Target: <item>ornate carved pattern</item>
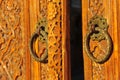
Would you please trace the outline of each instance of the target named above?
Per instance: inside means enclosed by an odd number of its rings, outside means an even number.
[[[49,30],[48,34],[49,32],[48,37],[48,61],[49,59],[48,63],[49,69],[48,75],[49,73],[48,77],[50,77],[47,79],[52,80],[61,80],[63,79],[62,70],[63,72],[62,67],[62,29],[61,31],[62,27],[62,22],[61,15],[62,17],[61,10],[61,1],[59,0],[47,0],[48,8],[48,17],[47,15],[48,19],[48,32]]]
[[[48,63],[46,64],[41,64],[41,80],[48,80],[46,79],[53,80],[62,80],[63,76],[62,78],[62,47],[61,43],[62,45],[61,38],[62,38],[61,33],[62,35],[61,31],[62,33],[61,28],[61,16],[60,18],[61,14],[61,3],[60,5],[61,1],[59,0],[40,0],[40,12],[39,19],[41,19],[43,17],[47,17],[48,23],[48,27],[47,25],[48,29]]]
[[[23,17],[22,19],[23,13],[23,1],[19,0],[0,0],[0,80],[24,80],[25,78],[25,67],[24,62],[25,64],[24,56],[25,58],[24,53],[24,46],[23,29],[23,23],[22,25]]]
[[[39,17],[38,21],[44,17],[45,18],[47,18],[47,0],[38,0],[40,1],[39,8],[40,8],[39,13]],[[48,63],[44,64],[41,64],[40,67],[40,71],[41,69],[40,74],[41,78],[40,76],[41,80],[45,80],[49,79],[48,76],[49,74],[48,73],[49,69],[48,71],[49,66],[48,68]],[[41,46],[40,49],[41,51]],[[46,27],[48,27],[47,25]]]
[[[94,63],[93,64],[93,80],[105,80],[104,73],[105,75],[104,70],[105,70],[104,65],[101,64],[101,65]]]
[[[103,0],[89,0],[89,4],[88,15],[89,13],[88,17],[90,18],[95,15],[103,15],[104,13],[104,9],[105,9],[103,5]]]
[[[47,25],[48,29],[48,63],[46,64],[41,64],[41,80],[48,80],[46,79],[53,80],[61,80],[63,79],[62,74],[63,73],[62,70],[62,43],[61,39],[62,41],[62,35],[61,37],[62,33],[61,29],[62,25],[61,12],[61,1],[59,0],[40,0],[40,12],[39,19],[41,19],[43,17],[47,17],[48,23],[48,27]]]
[[[40,6],[39,4],[40,8],[40,12],[39,17],[40,15],[39,19],[44,18],[42,17],[47,17],[47,0],[39,0],[40,2]]]
[[[88,14],[88,20],[89,22],[90,18],[96,15],[104,15],[104,13],[105,9],[103,4],[103,0],[89,0]],[[103,64],[98,64],[94,62],[92,63],[93,69],[93,77],[92,75],[93,79],[94,80],[105,80],[104,73],[104,68],[105,68]],[[100,50],[98,45],[100,45],[100,43],[97,43],[97,45],[94,41],[94,44],[91,45],[91,50],[93,50],[95,56],[101,55],[99,54]],[[97,46],[95,49],[96,44]]]

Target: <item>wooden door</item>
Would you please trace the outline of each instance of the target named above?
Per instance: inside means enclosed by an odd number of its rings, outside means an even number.
[[[30,72],[29,74],[30,66],[30,57],[28,51],[29,53],[27,46],[28,48],[29,32],[29,16],[27,0],[22,0],[24,1],[18,0],[0,0],[0,80],[23,80],[30,79]]]
[[[110,36],[112,40],[112,45],[113,43],[111,54],[107,60],[105,62],[101,63],[97,63],[89,58],[86,53],[85,49],[83,50],[84,56],[84,66],[85,80],[115,80],[119,80],[120,78],[120,71],[119,69],[120,65],[119,61],[120,57],[119,52],[120,54],[120,41],[119,43],[120,37],[120,32],[119,34],[120,26],[120,19],[119,21],[120,13],[120,1],[118,0],[82,0],[82,19],[83,27],[82,25],[83,31],[83,44],[85,44],[85,42],[86,34],[87,34],[89,30],[88,28],[88,24],[90,21],[92,17],[97,16],[102,16],[106,19],[108,26],[108,33]],[[92,41],[90,37],[89,46],[91,51],[94,51],[94,54],[92,55],[96,56],[96,58],[100,56],[100,50],[106,51],[101,55],[105,55],[107,52],[107,48],[108,44],[103,42],[108,40],[106,39],[99,42],[97,41]],[[86,45],[82,46],[85,47],[85,46]],[[94,47],[97,46],[96,48]]]
[[[69,73],[70,75],[69,66],[69,33],[69,15],[66,13],[69,12],[67,8],[68,8],[67,0],[0,0],[0,80],[70,80]],[[29,48],[30,40],[32,35],[35,31],[36,29],[36,25],[42,18],[46,18],[47,22],[48,34],[47,39],[48,37],[48,47],[47,45],[48,53],[48,59],[47,57],[48,62],[46,63],[42,63],[37,61],[31,57]],[[34,48],[38,56],[41,49],[38,48],[43,46],[39,46],[39,41],[37,40],[33,43],[35,43],[35,47]]]

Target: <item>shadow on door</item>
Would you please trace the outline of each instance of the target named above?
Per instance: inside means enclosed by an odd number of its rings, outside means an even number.
[[[70,39],[71,49],[71,76],[72,80],[84,80],[84,72],[83,61],[82,46],[82,12],[81,8],[82,10],[81,5],[82,7],[80,0],[71,0],[70,15],[71,20],[70,21],[70,33],[71,41]]]

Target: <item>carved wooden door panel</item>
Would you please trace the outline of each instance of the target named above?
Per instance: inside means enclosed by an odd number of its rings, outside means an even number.
[[[27,46],[28,42],[28,37],[25,36],[29,36],[30,35],[26,32],[29,32],[27,28],[29,23],[27,23],[28,21],[28,15],[25,14],[28,14],[27,9],[28,8],[26,4],[27,2],[27,0],[22,0],[24,1],[18,0],[0,0],[0,80],[26,80],[26,76],[30,77],[29,76],[29,73],[25,73],[29,71],[29,66],[27,68],[26,65],[29,65],[28,62],[29,61],[28,50]]]
[[[120,57],[119,52],[120,54],[120,47],[119,49],[120,41],[120,36],[119,32],[120,28],[119,29],[120,21],[119,23],[120,11],[120,5],[119,7],[120,1],[118,0],[82,0],[82,19],[83,27],[82,25],[83,31],[83,45],[84,51],[83,49],[84,57],[84,66],[85,80],[119,80],[120,78],[120,71],[119,69],[120,65],[119,61]],[[107,37],[99,41],[96,40],[98,35],[95,38],[95,35],[99,33],[99,32],[103,32],[98,29],[98,28],[103,26],[105,25],[104,23],[100,24],[98,21],[103,22],[103,20],[105,21],[105,23],[107,22],[108,28],[106,31],[109,31],[104,33],[104,30],[103,33],[99,38],[102,37]],[[104,57],[108,52],[110,48],[111,45],[111,47],[110,54],[105,61],[101,62],[102,60],[99,62],[100,59],[104,59]],[[111,36],[112,43],[111,41],[112,45],[110,44],[109,46],[109,41],[108,36],[107,36],[108,34],[110,38]],[[90,29],[92,31],[89,33]],[[91,59],[91,56],[95,56],[93,57]],[[102,18],[98,18],[101,16]],[[86,35],[88,37],[86,38]],[[88,47],[85,46],[87,45]],[[102,19],[104,18],[106,19]],[[103,25],[101,26],[99,25]],[[94,36],[92,35],[94,34]],[[94,39],[92,38],[94,37]],[[87,47],[87,51],[86,49]],[[96,31],[97,30],[99,31]],[[106,34],[107,32],[107,35]]]
[[[66,0],[30,0],[30,29],[31,35],[33,34],[36,29],[36,23],[43,19],[43,18],[46,19],[46,23],[47,21],[45,28],[49,29],[48,30],[48,40],[47,44],[48,54],[48,62],[46,63],[42,63],[38,62],[34,59],[32,57],[31,62],[31,78],[34,80],[70,80],[69,77],[69,61],[68,63],[69,57],[69,41],[66,40],[69,40],[69,28],[67,22],[68,24],[69,20],[68,21],[66,20],[70,17],[68,16],[70,15],[66,16],[67,12],[67,5]],[[36,55],[40,55],[39,51],[43,50],[42,49],[42,46],[38,45],[39,43],[39,41],[38,40],[36,47],[36,54],[38,51],[38,54]],[[40,47],[41,49],[39,49]]]
[[[0,0],[0,80],[70,80],[69,75],[69,66],[69,39],[69,14],[67,17],[67,0]],[[47,44],[48,53],[47,63],[43,63],[39,62],[32,58],[31,57],[29,47],[31,37],[34,32],[35,32],[36,28],[36,24],[43,18],[46,18],[47,24],[48,34],[47,38],[48,43]],[[34,41],[35,46],[33,47],[35,50],[37,55],[40,55],[39,52],[44,49],[39,40]]]

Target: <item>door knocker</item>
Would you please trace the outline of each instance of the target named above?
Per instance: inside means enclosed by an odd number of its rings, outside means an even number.
[[[48,42],[47,39],[48,33],[47,26],[47,22],[45,18],[44,18],[42,19],[38,22],[36,26],[36,30],[33,34],[30,40],[30,42],[29,47],[31,56],[37,61],[45,63],[43,62],[46,62],[46,60],[48,56],[48,49],[46,48],[43,53],[39,58],[36,53],[33,49],[33,45],[36,39],[40,39],[38,40],[46,44],[46,47]]]
[[[85,40],[84,44],[84,48],[88,56],[91,60],[96,62],[97,63],[103,63],[108,60],[111,54],[112,50],[112,40],[107,30],[108,30],[108,27],[107,20],[101,16],[94,16],[93,19],[92,17],[88,23],[88,32],[87,33],[84,42]],[[90,50],[90,45],[89,47],[90,41],[90,39],[94,41],[98,41],[99,42],[103,40],[106,40],[107,44],[106,52],[102,58],[98,59],[95,57],[94,56],[92,52]]]

